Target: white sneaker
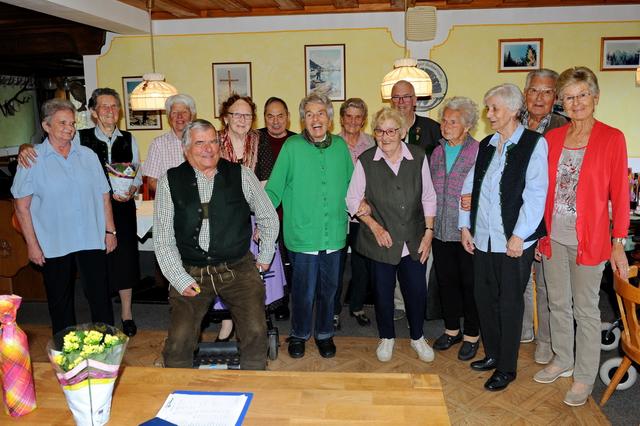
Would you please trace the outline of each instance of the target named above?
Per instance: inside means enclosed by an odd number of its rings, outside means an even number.
[[[421,339],[415,340],[411,340],[410,344],[417,354],[420,360],[424,362],[432,362],[434,359],[434,352],[432,348],[431,348],[423,337],[419,338]]]
[[[394,337],[390,339],[382,338],[379,342],[376,352],[377,357],[380,362],[387,362],[391,360],[395,341]]]

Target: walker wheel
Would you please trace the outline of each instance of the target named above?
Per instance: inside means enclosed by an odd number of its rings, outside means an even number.
[[[606,322],[601,324],[601,349],[605,351],[609,351],[617,348],[619,344],[621,332],[619,328],[609,323]]]
[[[268,337],[268,358],[271,360],[276,360],[278,356],[279,342],[278,334],[276,333],[270,333]]]
[[[605,385],[608,386],[622,361],[622,357],[615,357],[604,362],[600,368],[599,373],[600,378]],[[620,381],[615,390],[625,390],[630,388],[637,381],[637,371],[633,364],[631,365]]]

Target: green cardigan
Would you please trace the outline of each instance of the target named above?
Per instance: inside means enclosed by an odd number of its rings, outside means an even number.
[[[283,229],[285,245],[290,251],[305,252],[341,249],[346,245],[347,219],[345,196],[353,170],[353,164],[345,141],[340,136],[332,135],[332,144],[324,149],[319,149],[308,142],[300,135],[294,135],[285,142],[275,164],[265,189],[276,209],[282,202],[283,210]]]

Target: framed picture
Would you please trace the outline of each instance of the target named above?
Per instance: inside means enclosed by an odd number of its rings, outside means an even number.
[[[327,94],[332,101],[344,101],[346,98],[345,44],[337,44],[335,45],[305,45],[305,71],[306,95],[315,90],[319,90]]]
[[[603,71],[626,70],[634,70],[640,66],[640,37],[601,37],[601,65],[600,69]]]
[[[243,96],[252,96],[251,66],[251,62],[242,62],[238,63],[212,63],[214,111],[215,118],[219,118],[220,114],[222,103],[228,99],[233,93]]]
[[[534,39],[499,39],[499,55],[498,72],[514,72],[535,70],[542,68],[542,56],[543,38],[536,38]]]
[[[431,96],[418,98],[415,110],[418,112],[425,112],[434,108],[442,102],[446,95],[448,88],[448,82],[447,77],[443,69],[435,62],[425,59],[417,59],[417,67],[428,74],[432,82],[432,92]]]
[[[136,76],[134,77],[122,77],[123,90],[124,96],[123,102],[124,106],[124,114],[126,130],[158,130],[162,129],[161,111],[134,111],[131,109],[130,96],[132,92],[143,80],[141,76]]]

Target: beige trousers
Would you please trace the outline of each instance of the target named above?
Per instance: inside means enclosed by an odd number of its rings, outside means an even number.
[[[600,348],[600,331],[599,290],[605,262],[595,266],[576,265],[577,246],[567,246],[551,240],[552,259],[543,258],[550,312],[550,323],[552,348],[555,355],[554,364],[563,368],[574,368],[574,381],[592,386],[599,370]],[[575,342],[575,360],[574,357],[574,340]],[[574,319],[576,324],[574,329]]]

